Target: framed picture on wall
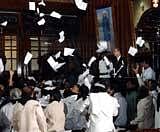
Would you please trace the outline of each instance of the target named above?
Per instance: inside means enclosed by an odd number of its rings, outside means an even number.
[[[110,7],[106,7],[104,8],[100,8],[96,10],[96,15],[97,27],[96,25],[97,29],[97,45],[98,43],[98,42],[102,41],[106,41],[107,42],[108,50],[109,51],[111,51],[114,47],[115,46],[114,37],[113,23],[112,16],[112,8]]]

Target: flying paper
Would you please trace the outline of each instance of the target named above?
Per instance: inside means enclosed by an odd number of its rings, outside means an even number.
[[[79,8],[81,10],[86,10],[88,5],[88,3],[84,2],[82,1],[84,0],[75,0],[75,3],[78,9]]]
[[[59,19],[63,16],[59,13],[54,11],[51,11],[53,12],[49,15],[52,17],[54,17]]]
[[[86,68],[87,68],[87,65],[84,63],[81,65]]]
[[[8,21],[5,21],[0,24],[0,25],[5,27],[6,25],[7,27]]]
[[[131,46],[130,47],[128,53],[129,54],[132,56],[136,56],[134,55],[139,51],[137,49]]]
[[[140,46],[141,48],[145,42],[142,38],[143,37],[137,37],[136,44]]]
[[[54,60],[52,56],[50,56],[47,60],[47,61],[56,73],[57,71],[57,70],[65,64],[65,62],[63,63],[59,63]]]
[[[53,56],[57,59],[60,57],[61,53],[61,51],[60,51]]]
[[[78,83],[80,86],[84,83],[84,79],[89,75],[89,69],[87,69],[84,73],[80,74],[78,78]]]
[[[40,0],[42,1],[37,4],[39,5],[46,6],[46,3],[45,5],[44,0]]]
[[[86,77],[84,80],[84,84],[87,88],[88,86],[89,91],[91,88],[91,84],[88,78]]]
[[[147,42],[144,44],[147,49],[150,50],[150,46],[148,42]]]
[[[46,14],[43,13],[40,13],[39,16],[42,17]]]
[[[36,23],[40,26],[45,24],[45,19],[43,18]]]
[[[40,11],[38,7],[37,9],[37,13],[40,14]]]
[[[29,2],[29,10],[31,10],[35,11],[36,10],[36,6],[35,2]]]
[[[73,51],[74,53],[75,49],[69,48],[64,48],[64,56],[73,56]]]
[[[97,58],[93,56],[93,58],[92,56],[88,63],[88,67],[90,67],[92,64],[96,59]]]
[[[0,73],[4,71],[4,67],[3,62],[1,57],[0,59]]]
[[[98,49],[96,51],[97,53],[101,53],[107,50],[108,46],[107,41],[100,41],[99,44],[97,44]]]
[[[33,55],[29,52],[27,52],[27,53],[24,60],[24,64],[27,65],[31,59]]]
[[[106,56],[104,56],[104,60],[107,66],[110,65],[111,62],[110,62]]]
[[[58,41],[61,43],[63,42],[65,38],[64,33],[64,31],[61,31],[59,34],[60,37]]]

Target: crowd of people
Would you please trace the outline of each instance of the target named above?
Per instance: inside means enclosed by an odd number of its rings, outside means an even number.
[[[59,78],[55,78],[46,80],[42,78],[38,81],[36,76],[18,77],[14,71],[5,71],[0,74],[0,131],[5,132],[63,132],[67,131],[78,132],[111,132],[126,131],[134,129],[139,129],[160,128],[160,118],[159,120],[160,112],[160,78],[156,79],[156,76],[148,61],[144,60],[141,64],[135,63],[130,69],[133,74],[132,76],[128,76],[128,66],[125,58],[121,56],[120,50],[117,47],[113,52],[114,56],[113,58],[105,53],[99,53],[94,61],[88,66],[83,64],[79,74],[75,74],[71,69],[67,75],[59,75]]]

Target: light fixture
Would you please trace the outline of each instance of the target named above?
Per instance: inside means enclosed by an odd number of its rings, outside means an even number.
[[[153,7],[157,8],[158,6],[159,0],[155,0],[151,1],[153,2]]]

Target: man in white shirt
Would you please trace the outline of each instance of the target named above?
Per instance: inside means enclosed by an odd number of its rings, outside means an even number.
[[[142,64],[142,73],[140,76],[139,71],[139,67],[141,67],[137,64],[136,68],[132,68],[132,69],[136,75],[136,76],[138,80],[139,86],[140,86],[144,85],[144,81],[145,82],[148,80],[155,80],[156,79],[154,70],[153,70],[147,61],[144,61]]]
[[[147,61],[144,61],[142,64],[143,68],[142,69],[142,77],[143,81],[150,80],[155,80],[156,79],[154,70],[153,70]]]
[[[106,92],[107,90],[107,89],[104,85],[97,83],[92,87],[91,92],[89,97],[89,101],[90,107],[89,105],[90,120],[90,124],[88,132],[115,132],[115,130],[113,122],[113,116],[117,116],[118,112],[119,105],[117,99],[111,96]]]

